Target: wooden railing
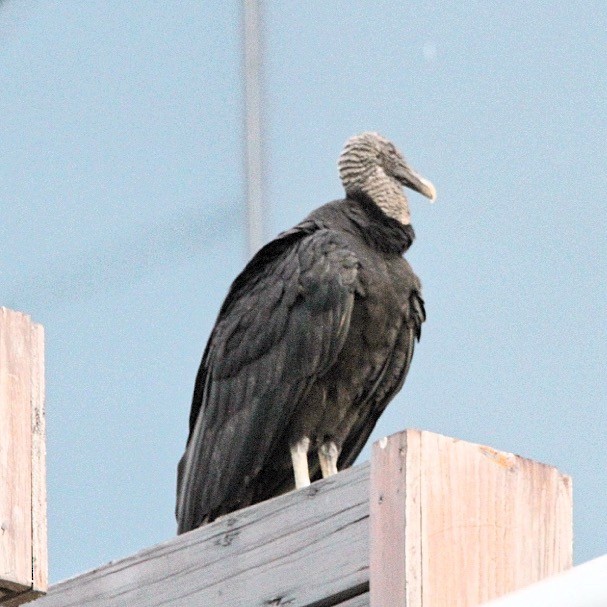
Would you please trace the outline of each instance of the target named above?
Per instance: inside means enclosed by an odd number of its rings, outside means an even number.
[[[491,448],[417,430],[407,430],[375,443],[370,464],[363,464],[302,489],[227,515],[208,525],[51,587],[46,597],[36,600],[35,607],[123,607],[200,606],[211,607],[268,606],[415,607],[472,607],[569,568],[572,560],[572,500],[570,479],[551,467]],[[41,590],[28,578],[30,594],[6,596],[2,605],[17,606]],[[0,489],[13,476],[0,477]],[[3,391],[1,397],[11,399],[12,392]],[[0,535],[0,545],[4,551],[8,545]]]

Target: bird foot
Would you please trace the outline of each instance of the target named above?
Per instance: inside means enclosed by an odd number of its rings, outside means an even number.
[[[327,443],[323,443],[318,450],[318,455],[323,479],[338,473],[337,462],[340,453],[335,443],[331,441]]]
[[[310,438],[305,437],[290,447],[291,457],[295,480],[296,489],[298,489],[309,486],[310,482],[307,453],[308,453],[310,442]]]

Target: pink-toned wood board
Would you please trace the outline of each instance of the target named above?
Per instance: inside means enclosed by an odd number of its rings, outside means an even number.
[[[33,323],[27,315],[0,307],[0,602],[12,597],[14,603],[17,594],[24,602],[40,595],[47,587],[45,452],[44,416],[44,334],[41,326]]]
[[[427,432],[408,430],[374,444],[371,468],[370,512],[370,598],[372,607],[393,607],[400,604],[409,607],[471,607],[569,568],[572,561],[572,504],[571,479],[549,466],[490,448]]]

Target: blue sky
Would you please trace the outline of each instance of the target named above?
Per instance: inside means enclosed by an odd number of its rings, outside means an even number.
[[[335,163],[345,138],[363,130],[377,130],[397,143],[414,167],[438,186],[436,205],[412,195],[412,215],[418,238],[408,256],[424,285],[428,317],[407,383],[379,423],[372,439],[409,427],[419,427],[514,452],[555,465],[574,477],[576,563],[607,552],[606,429],[607,224],[605,142],[607,138],[607,4],[597,1],[561,3],[519,2],[298,2],[285,0],[265,8],[266,238],[295,223],[320,204],[342,196]],[[202,351],[227,288],[247,259],[245,235],[240,2],[62,1],[34,3],[9,0],[0,4],[0,304],[27,312],[46,327],[50,574],[55,582],[173,536],[175,467],[184,445],[193,382]]]

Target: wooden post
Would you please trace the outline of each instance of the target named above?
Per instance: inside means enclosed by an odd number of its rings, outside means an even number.
[[[371,462],[370,511],[370,607],[472,607],[571,567],[572,561],[572,506],[571,479],[549,466],[486,447],[422,431],[408,430],[375,443]]]
[[[81,605],[89,607],[165,607],[169,605],[202,605],[229,607],[244,605],[318,607],[322,605],[349,607],[469,607],[570,567],[571,561],[571,480],[552,468],[507,453],[426,432],[409,430],[375,444],[371,466],[364,464],[267,501],[230,513],[205,526],[53,586],[47,595],[34,603],[38,607],[63,607]]]
[[[44,371],[44,335],[42,326],[31,322],[30,316],[0,307],[0,604],[5,605],[19,605],[43,594],[47,588],[46,490],[45,472]]]

